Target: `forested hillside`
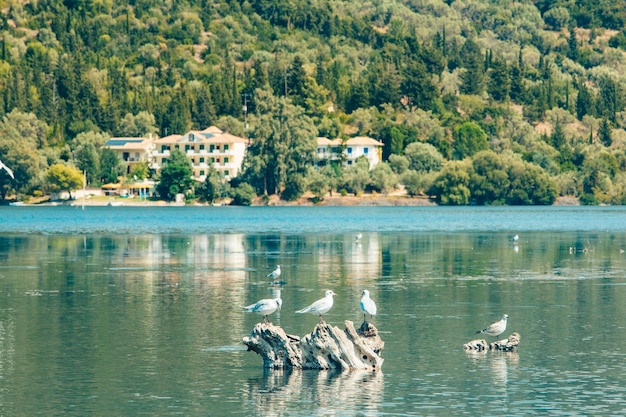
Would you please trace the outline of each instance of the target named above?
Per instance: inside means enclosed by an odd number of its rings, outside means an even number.
[[[626,204],[626,1],[390,0],[375,1],[281,0],[213,1],[101,0],[0,0],[0,160],[14,169],[15,179],[0,171],[0,198],[14,193],[41,194],[62,186],[52,167],[64,166],[86,171],[90,183],[96,185],[115,178],[123,170],[101,146],[111,136],[165,135],[214,126],[252,140],[243,175],[232,184],[235,192],[280,194],[285,199],[297,198],[308,188],[321,198],[329,189],[357,194],[369,189],[385,193],[402,183],[411,195],[428,194],[443,204],[551,204],[558,195],[576,195],[585,203]],[[348,137],[358,135],[370,136],[384,142],[383,163],[370,173],[359,164],[345,169],[330,165],[315,170],[315,137]],[[209,201],[229,191],[214,180],[197,187],[195,191]]]

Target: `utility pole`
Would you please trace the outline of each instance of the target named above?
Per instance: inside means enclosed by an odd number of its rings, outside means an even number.
[[[245,136],[246,140],[248,137],[247,130],[248,132],[247,114],[248,106],[247,108],[248,98],[249,94],[245,93],[242,94],[243,98],[243,102],[244,122]]]

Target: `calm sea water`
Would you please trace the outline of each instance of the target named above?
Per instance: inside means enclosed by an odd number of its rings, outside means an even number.
[[[140,208],[0,207],[0,416],[59,415],[309,416],[314,415],[362,416],[529,415],[626,415],[626,210],[621,208],[485,208],[359,207],[243,208]],[[373,320],[386,343],[382,372],[264,371],[261,358],[245,349],[241,341],[261,317],[241,312],[243,305],[280,293],[284,308],[271,319],[292,334],[310,333],[318,318],[293,313],[322,296],[326,288],[339,294],[325,320],[341,327],[344,320],[362,321],[358,306],[361,289],[369,289],[380,313]],[[466,354],[461,345],[477,336],[473,333],[506,314],[510,317],[506,335],[519,331],[522,339],[517,353]],[[283,269],[283,286],[269,285],[266,276],[279,263]],[[520,236],[517,245],[510,240],[515,233]]]

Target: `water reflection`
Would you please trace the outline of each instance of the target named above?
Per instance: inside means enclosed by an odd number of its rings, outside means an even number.
[[[340,371],[293,371],[271,370],[265,369],[262,376],[249,379],[243,394],[245,403],[249,403],[253,407],[255,415],[262,415],[266,416],[279,415],[289,411],[302,410],[301,403],[312,405],[306,415],[344,415],[348,412],[352,415],[378,415],[383,402],[384,392],[384,380],[383,373],[366,370]]]

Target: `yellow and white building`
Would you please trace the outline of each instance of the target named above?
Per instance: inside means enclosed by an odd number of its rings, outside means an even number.
[[[190,131],[183,135],[171,135],[158,139],[154,143],[155,147],[153,151],[154,165],[156,169],[160,169],[167,161],[173,150],[178,149],[184,152],[192,163],[193,171],[193,178],[199,181],[204,181],[208,175],[209,167],[213,166],[225,181],[235,177],[240,173],[248,143],[246,139],[226,133],[214,126],[201,131]]]
[[[159,139],[147,138],[131,138],[115,137],[106,142],[105,147],[114,150],[127,165],[127,173],[129,173],[133,164],[145,161],[151,169],[158,170],[166,163],[173,150],[178,149],[184,152],[192,163],[193,171],[193,178],[199,181],[204,181],[208,175],[209,167],[213,166],[216,170],[226,181],[239,175],[249,140],[221,131],[218,127],[213,126],[201,131],[190,131],[183,135],[170,135]]]

